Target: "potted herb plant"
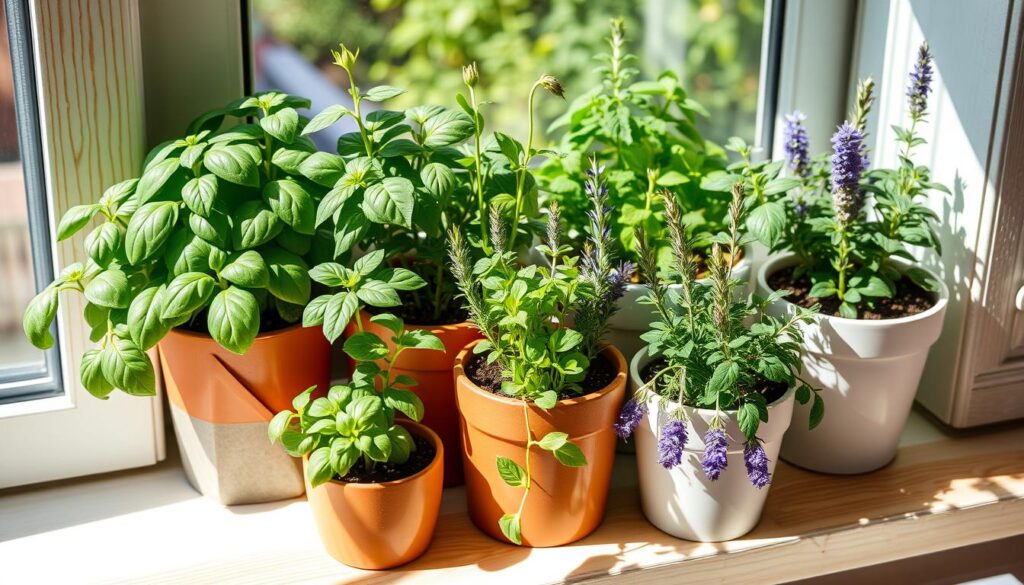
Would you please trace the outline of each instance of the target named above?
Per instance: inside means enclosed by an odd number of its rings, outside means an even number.
[[[473,322],[485,338],[461,351],[454,368],[463,440],[462,450],[471,520],[491,537],[526,546],[558,546],[587,536],[603,519],[615,449],[613,423],[625,391],[626,363],[618,349],[601,342],[608,319],[629,277],[629,267],[614,266],[610,254],[610,235],[604,225],[610,211],[599,189],[590,190],[595,194],[594,235],[583,259],[567,256],[571,248],[560,243],[558,207],[549,210],[547,243],[538,247],[550,260],[546,265],[521,266],[506,245],[500,217],[494,214],[490,241],[495,253],[473,264],[468,248],[458,229],[451,232],[451,263]]]
[[[507,135],[496,133],[487,141],[483,136],[485,122],[475,90],[480,76],[474,63],[462,70],[468,95],[457,95],[458,109],[419,105],[404,111],[382,109],[366,112],[366,103],[383,103],[403,93],[400,89],[382,85],[363,92],[356,84],[353,73],[358,54],[343,46],[334,52],[335,62],[348,76],[353,107],[332,106],[315,116],[302,132],[316,132],[347,117],[355,121],[358,130],[341,136],[337,149],[344,167],[316,212],[316,224],[334,230],[336,257],[350,256],[356,248],[385,250],[394,265],[406,268],[426,285],[419,287],[396,286],[398,294],[384,297],[368,290],[363,293],[371,308],[361,318],[366,328],[387,340],[386,329],[370,321],[371,313],[385,309],[399,311],[407,329],[428,331],[440,338],[446,349],[443,355],[414,349],[403,353],[393,365],[395,372],[417,379],[431,391],[421,394],[427,406],[424,423],[438,433],[449,448],[446,461],[446,485],[460,485],[462,477],[454,383],[451,372],[456,355],[466,344],[480,337],[456,297],[455,283],[446,262],[445,231],[452,226],[465,226],[476,256],[490,250],[486,226],[489,209],[495,209],[514,226],[508,245],[522,254],[532,239],[530,219],[537,214],[537,187],[528,165],[537,153],[532,144],[533,130],[525,147]],[[530,119],[536,94],[541,88],[561,96],[561,85],[551,76],[542,76],[530,89]],[[328,313],[324,329],[332,341],[345,332],[337,323],[349,323],[349,314]]]
[[[103,220],[85,239],[87,262],[70,266],[26,308],[25,331],[40,348],[53,343],[47,331],[56,314],[59,291],[76,290],[85,296],[84,317],[98,346],[82,355],[81,383],[94,396],[105,399],[115,388],[134,395],[155,395],[155,370],[146,352],[157,346],[171,412],[188,479],[197,489],[225,504],[253,503],[297,496],[304,490],[297,465],[261,440],[274,410],[286,407],[294,396],[290,384],[326,388],[329,380],[329,345],[318,331],[303,329],[298,322],[311,293],[307,267],[317,258],[314,212],[325,191],[323,175],[330,172],[329,160],[315,159],[296,169],[281,165],[286,153],[299,152],[309,156],[316,148],[299,134],[305,121],[294,108],[308,107],[308,100],[272,91],[235,101],[196,120],[189,136],[159,145],[147,156],[141,177],[112,185],[96,203],[72,207],[58,225],[58,239],[67,239],[99,217]],[[255,120],[217,131],[226,116]]]
[[[812,438],[802,423],[790,431],[783,448],[783,458],[808,469],[836,473],[863,473],[883,466],[893,459],[931,346],[940,335],[949,292],[942,281],[916,261],[912,250],[941,250],[935,227],[936,217],[923,200],[933,189],[949,194],[948,188],[931,181],[929,168],[913,163],[913,148],[924,142],[915,131],[925,120],[933,64],[926,44],[922,46],[909,81],[910,128],[893,128],[901,147],[899,167],[865,171],[864,120],[871,103],[871,83],[863,84],[852,123],[844,123],[832,138],[830,197],[816,195],[813,178],[800,173],[799,208],[789,213],[776,252],[759,271],[758,286],[761,291],[790,290],[789,300],[778,299],[767,309],[774,315],[789,314],[812,303],[821,303],[823,311],[804,327],[804,367],[810,380],[824,388],[823,394],[834,407]],[[790,149],[790,162],[806,159],[806,142],[796,141],[800,148]],[[790,134],[799,135],[799,128],[790,128]],[[800,419],[808,414],[798,407]],[[816,404],[809,405],[814,419]],[[800,124],[794,117],[789,126]]]
[[[436,433],[415,421],[423,419],[423,403],[416,394],[404,388],[417,382],[394,372],[393,366],[401,353],[414,350],[444,351],[440,339],[423,330],[406,330],[401,319],[389,313],[374,314],[370,322],[388,331],[388,342],[365,330],[357,319],[358,331],[345,341],[344,350],[357,364],[349,384],[332,386],[325,397],[313,398],[313,386],[293,400],[293,409],[277,413],[269,427],[270,442],[281,442],[288,454],[304,459],[307,498],[324,545],[330,555],[344,564],[363,569],[385,569],[404,564],[420,556],[430,545],[439,510],[443,481],[444,445]],[[323,305],[355,306],[349,315],[358,315],[360,290],[373,290],[367,286],[329,295]],[[367,267],[366,256],[355,263],[351,270],[381,277],[380,269]],[[364,283],[382,282],[372,277]],[[379,264],[381,255],[369,262]]]
[[[643,300],[653,306],[659,316],[643,339],[651,344],[636,354],[629,369],[635,396],[625,404],[615,428],[622,438],[635,435],[642,510],[652,524],[671,535],[690,540],[713,542],[729,540],[751,531],[760,517],[784,435],[791,422],[794,398],[807,403],[815,393],[805,383],[798,386],[800,323],[808,322],[813,314],[802,307],[784,320],[758,313],[765,305],[786,294],[777,292],[767,299],[735,300],[734,288],[741,286],[720,246],[736,249],[742,242],[739,233],[743,195],[740,184],[734,188],[729,234],[717,237],[710,256],[711,286],[698,286],[696,268],[681,211],[670,195],[664,200],[675,271],[682,283],[678,299],[664,278],[647,278],[651,293]],[[655,249],[640,241],[641,268],[647,276],[658,273]],[[746,467],[746,477],[735,469]]]
[[[727,189],[710,188],[701,181],[710,174],[725,169],[728,161],[722,148],[704,139],[696,127],[697,115],[708,116],[703,106],[688,96],[675,73],[667,70],[651,81],[634,81],[638,71],[632,64],[636,57],[625,52],[625,33],[622,18],[611,21],[610,52],[599,56],[601,83],[574,101],[567,112],[552,124],[551,131],[563,129],[559,150],[564,156],[549,159],[537,173],[549,201],[559,202],[567,221],[570,243],[579,250],[587,236],[585,174],[591,167],[588,159],[593,153],[606,168],[612,206],[619,211],[609,224],[616,247],[630,260],[636,261],[636,234],[641,230],[649,246],[655,247],[659,268],[668,269],[671,257],[664,226],[664,210],[659,193],[670,192],[686,212],[688,233],[695,238],[694,252],[700,278],[706,275],[706,259],[712,236],[723,228],[729,202]],[[628,283],[618,311],[611,319],[606,340],[618,347],[629,360],[644,344],[639,338],[656,316],[650,307],[637,301],[649,291],[640,281]],[[736,277],[746,281],[750,271],[750,260],[739,250],[733,259]]]

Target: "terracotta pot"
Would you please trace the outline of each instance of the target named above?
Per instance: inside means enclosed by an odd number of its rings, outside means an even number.
[[[760,489],[751,484],[746,473],[743,452],[744,436],[738,425],[736,409],[723,411],[721,417],[730,442],[727,454],[727,466],[717,481],[709,480],[703,470],[701,460],[704,448],[703,438],[717,412],[712,409],[703,409],[663,402],[653,397],[647,404],[648,412],[635,432],[638,476],[643,514],[654,526],[671,535],[688,540],[704,542],[720,542],[738,538],[753,529],[760,519],[770,486]],[[791,388],[781,397],[768,405],[769,420],[760,424],[757,434],[767,455],[769,473],[774,473],[784,434],[791,425],[795,391]],[[673,469],[665,469],[659,462],[658,441],[662,424],[679,407],[686,412],[688,438],[682,463]],[[644,348],[634,356],[630,368],[631,387],[634,391],[642,384],[640,373],[649,362],[648,349]]]
[[[315,384],[320,392],[326,392],[330,378],[330,346],[320,329],[296,326],[258,336],[246,354],[241,356],[224,349],[207,335],[180,330],[172,330],[159,344],[160,362],[174,427],[187,477],[198,491],[227,505],[265,502],[300,496],[304,490],[299,463],[267,439],[267,424],[278,411],[291,408],[292,397]]]
[[[810,404],[795,406],[795,422],[786,435],[781,454],[786,461],[814,471],[842,474],[866,473],[887,465],[897,454],[898,442],[911,408],[930,348],[940,337],[949,290],[940,282],[940,291],[934,295],[935,305],[923,312],[909,317],[879,320],[850,319],[818,314],[811,323],[801,326],[803,334],[802,355],[803,377],[813,386],[820,389],[825,405],[825,414],[820,424],[812,431],[807,426]],[[777,255],[768,259],[758,272],[757,291],[764,297],[771,292],[767,279],[772,273],[797,263],[793,255]],[[782,318],[794,313],[796,307],[783,298],[766,307],[766,313]],[[891,257],[890,261],[902,271],[911,265],[905,261]]]
[[[338,561],[356,568],[377,570],[391,568],[410,562],[422,554],[430,544],[438,515],[442,491],[444,447],[438,436],[427,427],[410,421],[402,423],[411,433],[429,440],[437,452],[432,462],[424,469],[410,477],[389,482],[356,484],[333,480],[312,489],[307,483],[307,497],[322,541],[327,552]]]
[[[576,398],[559,401],[555,407],[546,411],[532,404],[527,405],[529,425],[536,440],[553,431],[568,432],[569,439],[580,447],[588,462],[588,466],[573,468],[563,466],[548,452],[535,448],[531,449],[533,484],[524,508],[522,522],[522,543],[527,546],[544,547],[564,545],[584,537],[594,530],[603,519],[615,453],[616,436],[612,427],[623,401],[627,376],[625,359],[616,348],[608,345],[602,353],[614,366],[618,374],[609,385],[599,391]],[[496,457],[504,456],[523,464],[527,438],[521,401],[497,395],[479,387],[464,374],[463,364],[471,355],[473,343],[460,353],[454,366],[462,440],[462,451],[470,516],[475,525],[493,538],[507,542],[498,526],[498,520],[504,513],[516,510],[522,497],[522,489],[508,486],[497,473]]]
[[[458,418],[452,369],[459,351],[469,343],[481,338],[479,331],[469,322],[447,325],[406,325],[405,330],[426,330],[437,336],[445,346],[445,353],[432,350],[405,350],[400,354],[392,371],[394,375],[402,374],[414,377],[420,384],[409,389],[415,392],[424,403],[424,419],[419,421],[436,432],[445,446],[444,474],[446,487],[461,485],[463,481],[462,463],[460,454]],[[375,334],[392,346],[391,340],[393,333],[386,328],[370,322],[371,314],[364,312],[360,315],[364,330]],[[346,332],[347,336],[356,330],[353,324]]]

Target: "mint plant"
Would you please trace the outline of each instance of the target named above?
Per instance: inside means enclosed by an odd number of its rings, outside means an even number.
[[[145,351],[155,346],[173,327],[184,326],[209,333],[223,348],[243,355],[265,325],[277,326],[298,321],[310,296],[309,264],[318,258],[314,215],[328,183],[339,170],[300,133],[306,121],[295,109],[310,106],[307,100],[272,91],[236,100],[197,119],[189,136],[160,144],[147,155],[141,176],[110,186],[95,203],[71,207],[57,226],[58,241],[68,239],[98,218],[102,220],[86,237],[87,260],[70,265],[26,307],[24,330],[34,345],[45,349],[54,343],[49,329],[56,316],[60,291],[75,291],[85,296],[84,316],[97,347],[86,351],[81,362],[81,383],[94,396],[105,399],[115,388],[134,395],[154,395],[155,375]],[[226,116],[254,120],[218,131]]]
[[[712,172],[724,169],[727,161],[721,148],[705,140],[696,128],[697,115],[707,116],[706,110],[686,93],[674,72],[665,71],[652,81],[635,81],[638,71],[631,64],[636,58],[625,52],[625,33],[622,19],[612,20],[608,54],[597,56],[602,63],[598,70],[603,83],[572,102],[568,111],[551,125],[550,132],[563,129],[559,150],[565,157],[551,159],[537,172],[549,201],[559,203],[568,222],[570,243],[579,250],[587,236],[586,196],[582,188],[590,154],[597,154],[600,163],[608,166],[607,180],[611,189],[610,204],[619,211],[611,225],[617,248],[631,258],[635,255],[636,232],[644,233],[648,245],[655,246],[659,264],[668,267],[670,255],[666,242],[660,192],[669,191],[686,210],[688,233],[698,235],[697,244],[702,252],[711,243],[707,237],[722,229],[729,197],[702,185],[702,178]]]
[[[649,355],[665,362],[623,407],[616,429],[621,437],[628,437],[640,423],[650,401],[716,410],[706,435],[702,466],[709,480],[717,480],[726,465],[729,440],[743,439],[749,480],[759,489],[769,484],[768,461],[757,435],[760,424],[769,420],[767,393],[775,386],[797,387],[796,399],[802,403],[812,402],[810,427],[818,425],[824,413],[824,404],[819,394],[799,378],[801,329],[798,324],[810,322],[814,312],[800,308],[784,321],[763,313],[765,305],[787,294],[777,291],[764,300],[755,296],[738,302],[732,292],[740,283],[732,277],[732,267],[723,250],[737,249],[753,236],[741,235],[745,195],[741,182],[733,187],[728,232],[715,235],[710,256],[710,287],[697,284],[691,238],[686,235],[683,213],[670,194],[664,200],[675,275],[681,284],[678,293],[669,288],[670,279],[645,275],[657,275],[655,251],[641,240],[639,244],[641,268],[651,292],[641,301],[654,306],[658,317],[642,338],[649,343]],[[659,432],[659,461],[668,470],[681,464],[687,439],[686,410],[677,407]],[[723,411],[735,411],[743,438],[726,436]]]
[[[386,328],[393,334],[391,341],[393,349],[375,334],[363,331],[360,323],[359,331],[345,341],[344,351],[357,362],[350,384],[332,386],[325,397],[312,398],[314,386],[297,395],[293,401],[294,411],[286,410],[276,414],[269,424],[268,432],[271,443],[281,442],[287,453],[295,457],[308,456],[307,479],[314,488],[333,479],[343,480],[353,467],[360,466],[369,473],[379,463],[405,464],[416,447],[413,437],[398,419],[399,413],[417,422],[423,418],[424,410],[422,402],[414,392],[399,386],[415,386],[417,380],[405,375],[393,375],[392,368],[399,355],[408,348],[444,350],[440,340],[428,332],[421,330],[405,331],[403,320],[390,314],[382,313],[371,317],[371,321]],[[356,298],[354,292],[344,298]]]
[[[404,111],[381,109],[365,113],[366,103],[383,103],[403,93],[401,89],[383,85],[364,91],[356,84],[354,72],[359,53],[342,45],[334,54],[335,64],[346,72],[353,108],[337,105],[324,109],[303,130],[304,135],[321,130],[347,117],[355,121],[358,131],[340,136],[337,155],[324,155],[336,159],[339,171],[327,186],[332,188],[317,208],[315,223],[334,231],[334,260],[345,261],[356,247],[384,250],[389,261],[417,273],[426,284],[422,290],[402,289],[408,310],[429,324],[460,313],[451,276],[446,267],[445,232],[452,226],[480,224],[479,246],[486,246],[486,221],[491,207],[497,208],[518,225],[529,227],[528,220],[537,213],[536,186],[527,166],[537,152],[498,132],[486,144],[482,139],[485,123],[474,88],[480,76],[474,64],[463,69],[470,98],[458,94],[459,110],[435,106],[417,106]],[[555,92],[558,80],[544,75],[531,90],[531,119],[533,97],[540,86]],[[369,303],[376,307],[399,306],[399,298],[391,298],[389,304]],[[341,334],[336,324],[325,328]],[[471,150],[464,142],[473,137]]]
[[[610,236],[606,226],[606,192],[600,180],[600,169],[595,166],[588,188],[595,206],[593,216],[594,238],[583,259],[570,255],[571,247],[560,242],[560,219],[557,205],[548,210],[547,241],[536,248],[548,258],[549,266],[521,266],[507,246],[501,215],[493,210],[489,239],[493,254],[473,263],[468,245],[457,228],[450,231],[452,269],[473,322],[485,338],[473,348],[476,354],[486,354],[486,364],[498,363],[502,375],[501,392],[522,402],[527,437],[525,466],[502,456],[496,462],[498,473],[509,486],[524,488],[518,510],[505,514],[498,522],[503,534],[514,544],[522,544],[521,529],[524,509],[532,482],[530,453],[534,446],[551,453],[563,466],[580,467],[587,463],[582,451],[562,432],[551,432],[537,440],[528,425],[529,403],[546,410],[555,407],[560,396],[581,394],[588,369],[601,350],[599,340],[631,273],[629,265],[614,266],[608,249]]]

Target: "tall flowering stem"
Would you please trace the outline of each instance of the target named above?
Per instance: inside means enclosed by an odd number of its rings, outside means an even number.
[[[856,103],[850,117],[851,123],[856,129],[866,136],[867,118],[872,108],[874,101],[874,95],[875,83],[871,76],[858,82]]]
[[[469,93],[471,108],[473,112],[474,136],[474,148],[473,152],[474,164],[474,190],[477,198],[478,214],[480,229],[481,244],[485,254],[490,253],[486,223],[487,211],[484,196],[484,186],[483,159],[481,149],[483,126],[483,120],[476,97],[475,88],[479,80],[479,71],[475,62],[463,67],[463,79]]]
[[[810,169],[809,142],[807,132],[803,123],[806,118],[804,114],[799,111],[795,111],[785,116],[784,141],[784,152],[788,166],[795,176],[802,179],[807,177]]]
[[[865,163],[863,151],[863,134],[848,122],[842,125],[832,137],[833,152],[832,159],[832,190],[836,227],[840,237],[837,266],[838,272],[838,297],[843,300],[846,289],[846,276],[851,267],[850,258],[849,231],[851,223],[858,215],[863,205],[863,194],[859,185]]]
[[[907,92],[909,103],[911,118],[915,122],[923,118],[927,108],[928,97],[932,90],[931,86],[933,75],[932,57],[927,41],[919,47],[917,60],[911,72]]]

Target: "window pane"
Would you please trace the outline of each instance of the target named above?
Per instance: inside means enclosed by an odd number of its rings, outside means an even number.
[[[15,109],[15,96],[12,58],[7,34],[0,34],[0,380],[15,369],[20,373],[44,370],[45,354],[31,345],[22,331],[21,315],[36,290],[32,250],[29,237],[29,219],[24,172],[19,151],[18,132]],[[0,4],[0,30],[7,32],[6,8]]]
[[[255,78],[257,89],[275,88],[312,98],[315,109],[347,101],[341,70],[331,65],[330,49],[339,43],[361,48],[359,84],[366,88],[382,82],[408,90],[392,107],[404,107],[416,103],[453,104],[454,93],[462,87],[460,66],[476,61],[480,67],[484,98],[495,102],[487,118],[494,128],[518,134],[525,132],[526,92],[540,73],[552,73],[562,80],[570,100],[588,90],[597,80],[594,55],[606,52],[609,18],[624,16],[630,51],[640,57],[641,76],[652,78],[665,68],[679,72],[691,96],[703,104],[712,116],[701,124],[707,138],[720,143],[735,134],[753,142],[757,102],[764,0],[479,0],[254,0]],[[555,100],[539,100],[541,115],[549,123],[565,109]],[[332,147],[330,137],[317,137],[323,147]]]

